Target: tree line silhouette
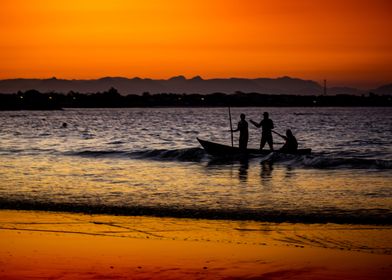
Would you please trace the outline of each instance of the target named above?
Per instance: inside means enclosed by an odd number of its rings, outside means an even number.
[[[327,106],[392,106],[392,97],[387,95],[377,95],[373,93],[359,96],[353,95],[336,95],[332,96],[324,95],[272,95],[256,93],[246,93],[238,91],[234,94],[214,93],[206,95],[198,94],[180,94],[166,93],[152,94],[145,92],[141,95],[132,94],[126,95],[121,95],[115,88],[111,88],[107,91],[88,94],[84,94],[72,91],[66,94],[53,92],[46,93],[42,93],[36,90],[29,90],[12,94],[0,94],[0,110],[53,110],[65,108],[109,108],[144,107],[222,107],[227,106],[238,107],[263,106],[261,107],[276,106],[290,107],[301,106],[307,107],[316,106],[324,107]]]

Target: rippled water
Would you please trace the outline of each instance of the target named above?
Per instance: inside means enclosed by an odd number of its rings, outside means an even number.
[[[234,124],[242,112],[254,120],[259,120],[263,111],[268,110],[277,130],[282,133],[288,128],[292,129],[299,141],[299,147],[312,148],[313,154],[306,156],[286,156],[274,154],[269,156],[242,161],[213,158],[205,154],[195,137],[230,144],[227,108],[155,108],[151,109],[70,109],[63,111],[32,112],[22,111],[0,113],[0,208],[34,209],[191,217],[283,221],[363,223],[379,223],[390,224],[392,215],[392,108],[232,108]],[[250,127],[250,146],[257,147],[260,139],[260,130]],[[283,142],[275,136],[276,148]],[[62,123],[68,123],[64,129]]]

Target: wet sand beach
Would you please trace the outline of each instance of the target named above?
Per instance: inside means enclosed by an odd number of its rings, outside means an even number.
[[[392,227],[357,225],[267,223],[244,221],[202,220],[166,218],[74,214],[57,212],[24,211],[2,210],[0,217],[0,279],[11,279],[387,279],[392,272]]]

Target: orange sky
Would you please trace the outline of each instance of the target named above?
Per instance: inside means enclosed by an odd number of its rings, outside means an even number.
[[[292,1],[250,0],[200,0],[196,1],[178,0],[145,0],[141,1],[111,0],[2,0],[0,11],[0,79],[21,77],[28,78],[92,78],[111,76],[166,78],[181,74],[189,77],[200,75],[205,78],[222,77],[276,77],[286,75],[319,81],[327,78],[330,85],[370,87],[392,82],[392,2],[388,0],[331,0],[327,1],[305,0]]]

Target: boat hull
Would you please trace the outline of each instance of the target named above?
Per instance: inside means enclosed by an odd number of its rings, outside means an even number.
[[[197,139],[206,152],[211,155],[216,156],[229,156],[258,155],[266,155],[271,153],[271,150],[264,150],[254,149],[240,150],[239,148],[212,142],[204,140],[197,138]],[[298,149],[296,152],[290,153],[277,150],[272,152],[282,153],[284,154],[305,155],[311,153],[311,149]]]

